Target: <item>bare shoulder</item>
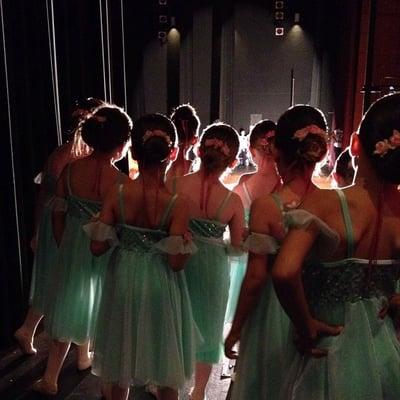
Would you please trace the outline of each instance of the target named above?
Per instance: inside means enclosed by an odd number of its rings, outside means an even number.
[[[328,221],[332,215],[336,215],[338,209],[339,201],[337,191],[333,189],[318,189],[307,195],[301,208],[320,218],[325,221]]]
[[[241,185],[249,180],[254,174],[255,173],[249,173],[241,175],[241,176],[239,180],[237,186]]]

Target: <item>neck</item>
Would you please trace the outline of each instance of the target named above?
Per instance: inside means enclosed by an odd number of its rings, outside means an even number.
[[[137,179],[145,181],[146,187],[151,188],[157,187],[164,186],[165,172],[165,166],[161,166],[157,169],[158,168],[150,168],[142,169],[144,168],[139,168],[139,175]]]
[[[209,173],[206,176],[205,171],[205,169],[201,167],[198,173],[203,177],[207,177],[205,178],[209,181],[218,181],[223,172],[224,171],[217,171]]]
[[[303,173],[299,173],[298,170],[294,173],[290,172],[284,176],[282,176],[284,187],[289,188],[291,192],[298,196],[299,198],[303,200],[305,195],[306,195],[310,188],[314,187],[311,179],[314,168],[310,168],[303,171]]]
[[[257,174],[270,177],[273,176],[277,177],[279,176],[278,171],[277,171],[275,162],[272,160],[268,159],[264,161],[257,165]]]
[[[94,150],[90,156],[92,158],[103,164],[113,164],[113,157],[112,153],[108,152],[107,153]]]
[[[382,186],[382,179],[379,178],[370,162],[363,152],[358,158],[356,178],[355,180],[355,184],[362,187],[368,191],[376,192],[377,189]]]

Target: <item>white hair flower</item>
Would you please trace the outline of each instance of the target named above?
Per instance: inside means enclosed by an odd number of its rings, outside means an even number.
[[[318,135],[318,136],[322,137],[325,141],[327,140],[327,136],[326,131],[314,124],[311,124],[301,129],[297,130],[294,134],[292,138],[299,140],[297,141],[302,141],[310,134]]]

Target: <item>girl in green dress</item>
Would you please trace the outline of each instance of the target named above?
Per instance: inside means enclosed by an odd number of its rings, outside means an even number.
[[[90,154],[91,149],[82,141],[79,122],[91,110],[103,104],[101,100],[93,98],[87,98],[77,104],[72,114],[72,139],[59,147],[51,153],[40,176],[40,187],[35,209],[35,234],[31,242],[31,247],[35,255],[32,274],[28,312],[22,326],[15,332],[15,336],[24,354],[36,354],[36,350],[32,343],[37,327],[45,312],[45,307],[48,300],[47,296],[51,286],[51,271],[55,266],[57,254],[57,247],[54,239],[51,220],[52,204],[55,193],[57,180],[65,166],[70,162],[76,159],[82,158]]]
[[[227,248],[223,240],[224,230],[229,226],[231,245],[236,248],[241,244],[244,227],[244,212],[242,203],[239,196],[225,188],[220,181],[221,174],[230,166],[234,166],[239,146],[239,141],[237,133],[233,128],[225,124],[217,123],[206,128],[201,137],[199,151],[201,166],[198,172],[175,179],[170,182],[171,192],[184,195],[188,199],[190,214],[190,228],[193,234],[195,242],[199,250],[188,262],[185,272],[195,320],[198,326],[204,341],[200,346],[196,354],[197,361],[195,375],[195,385],[191,394],[192,400],[204,400],[205,390],[213,364],[219,362],[222,354],[223,329],[230,284],[230,269]]]
[[[244,205],[246,226],[248,226],[250,209],[252,202],[259,197],[264,196],[279,189],[281,185],[281,179],[278,173],[271,151],[271,144],[275,135],[276,125],[273,121],[267,120],[262,120],[254,126],[250,133],[250,141],[249,150],[253,161],[257,166],[257,171],[252,173],[242,175],[238,184],[233,191],[239,195]],[[247,253],[239,257],[234,257],[231,261],[231,280],[227,310],[226,315],[226,322],[232,322],[238,299],[241,285],[245,274],[247,263]]]
[[[45,312],[45,329],[52,340],[46,370],[42,379],[34,385],[34,390],[47,394],[57,394],[57,383],[60,370],[71,343],[84,345],[78,353],[78,369],[84,369],[90,366],[91,360],[87,345],[93,334],[93,326],[96,319],[97,307],[101,293],[103,264],[107,258],[95,261],[90,252],[88,239],[81,227],[101,209],[101,204],[107,192],[114,184],[129,179],[115,168],[114,163],[125,155],[125,148],[130,136],[131,120],[123,110],[115,106],[107,105],[96,109],[81,123],[82,139],[94,150],[88,157],[69,163],[64,169],[57,183],[56,194],[53,206],[53,226],[54,238],[59,248],[57,260],[51,273],[52,289],[48,294],[48,301]]]
[[[400,347],[392,320],[385,317],[388,301],[396,292],[400,269],[400,198],[398,187],[400,180],[400,93],[382,97],[370,107],[360,124],[359,133],[352,134],[351,153],[358,158],[358,170],[354,186],[338,191],[316,191],[308,196],[304,204],[304,210],[293,212],[291,218],[296,225],[288,234],[277,257],[272,274],[277,293],[296,330],[298,352],[285,372],[285,382],[281,390],[280,399],[312,400],[394,400],[400,398]],[[313,254],[313,248],[321,238],[324,226],[338,233],[339,245],[328,241],[322,244],[324,249],[331,247],[334,251],[331,256]]]
[[[134,123],[132,133],[132,156],[139,164],[139,176],[134,181],[114,188],[106,198],[98,221],[84,227],[92,238],[91,247],[93,253],[99,255],[106,251],[110,245],[114,246],[109,262],[95,336],[93,372],[112,385],[111,400],[124,400],[128,397],[130,384],[148,384],[157,386],[158,398],[162,400],[178,400],[178,391],[191,376],[194,368],[196,343],[199,338],[194,322],[184,274],[182,270],[188,255],[196,250],[188,235],[188,205],[181,196],[171,195],[167,190],[164,183],[165,170],[176,154],[175,142],[176,138],[175,128],[168,118],[160,114],[152,114],[141,117]]]
[[[225,342],[225,352],[228,357],[236,357],[232,347],[240,340],[239,353],[232,396],[234,400],[251,399],[258,400],[271,399],[277,400],[287,366],[294,352],[291,336],[291,322],[278,302],[270,277],[270,271],[273,259],[279,248],[279,244],[286,235],[290,222],[287,218],[287,211],[300,206],[307,193],[317,190],[311,180],[316,163],[322,160],[327,150],[326,122],[323,114],[318,109],[304,105],[297,105],[286,111],[278,120],[276,133],[272,146],[272,153],[284,185],[276,192],[259,198],[253,202],[250,214],[249,236],[244,246],[250,250],[247,270],[242,286],[237,309],[231,330]],[[304,130],[310,133],[306,140],[296,141],[291,138],[296,130]]]

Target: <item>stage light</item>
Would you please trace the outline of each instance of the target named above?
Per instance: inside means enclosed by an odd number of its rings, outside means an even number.
[[[282,9],[283,9],[284,5],[284,1],[275,1],[275,9],[279,10]]]
[[[168,19],[166,15],[159,15],[159,23],[163,24],[167,23]]]
[[[278,36],[283,36],[284,34],[284,28],[282,27],[276,27],[275,30],[275,35]]]
[[[159,5],[167,5],[167,0],[160,0],[158,1]]]
[[[299,24],[300,20],[300,13],[297,13],[297,11],[294,15],[294,22],[295,24]]]
[[[280,11],[276,11],[275,14],[275,20],[283,20],[284,18],[284,12]]]

